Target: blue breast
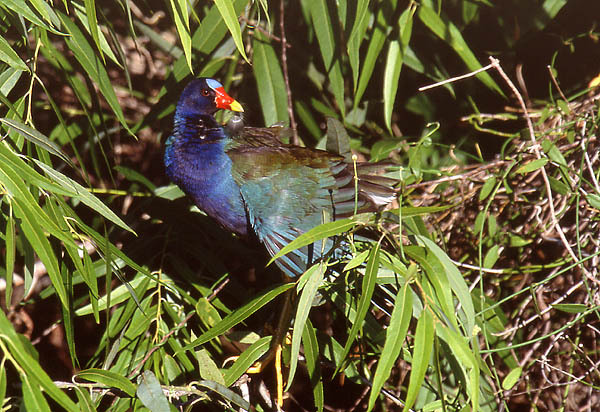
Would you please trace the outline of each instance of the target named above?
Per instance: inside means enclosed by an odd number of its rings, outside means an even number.
[[[238,185],[234,182],[231,172],[232,161],[225,152],[226,139],[211,139],[210,137],[188,136],[181,132],[176,132],[167,141],[164,159],[167,175],[175,183],[190,197],[199,208],[216,220],[225,228],[237,234],[245,236],[248,234],[248,223],[243,201]]]

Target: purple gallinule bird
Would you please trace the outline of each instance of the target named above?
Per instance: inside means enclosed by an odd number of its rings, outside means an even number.
[[[241,236],[255,235],[272,256],[300,235],[324,222],[324,215],[330,220],[348,217],[358,212],[379,210],[396,198],[396,179],[373,175],[383,167],[377,164],[352,162],[340,155],[326,151],[285,144],[280,141],[281,127],[259,128],[239,126],[225,128],[214,119],[214,113],[220,109],[243,112],[242,106],[225,92],[223,86],[215,79],[199,78],[190,82],[183,91],[176,108],[173,132],[166,142],[164,160],[167,176],[190,197],[197,206],[226,229]],[[293,251],[275,261],[287,277],[298,277],[313,263],[325,254],[335,252],[336,248],[333,241],[329,240],[323,245],[320,241]],[[279,348],[289,325],[290,299],[287,299],[271,346]],[[281,402],[281,378],[278,374],[278,401]],[[268,359],[272,359],[273,351],[269,351]]]

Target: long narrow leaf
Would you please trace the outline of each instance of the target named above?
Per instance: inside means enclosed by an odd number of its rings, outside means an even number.
[[[383,47],[387,33],[387,25],[384,8],[382,5],[377,13],[376,19],[366,55],[360,73],[358,84],[354,98],[354,107],[357,107],[365,91],[370,80],[375,67],[376,62]]]
[[[65,41],[67,45],[74,53],[75,57],[85,70],[87,75],[95,82],[115,115],[125,129],[130,132],[129,127],[125,118],[120,104],[117,98],[106,69],[88,42],[81,30],[71,21],[69,17],[57,11],[62,22],[70,34]]]
[[[129,380],[120,374],[106,370],[94,368],[79,371],[76,375],[78,377],[93,382],[97,382],[105,385],[110,388],[117,388],[131,396],[135,396],[136,392],[136,386]]]
[[[15,330],[3,311],[0,311],[0,340],[8,346],[9,351],[21,370],[29,377],[35,380],[35,383],[42,389],[63,408],[68,411],[78,412],[80,410],[66,394],[58,388],[42,368],[38,362],[29,352],[25,347]]]
[[[363,322],[370,306],[371,302],[371,298],[373,294],[377,278],[377,273],[379,268],[380,246],[379,241],[371,250],[363,278],[361,292],[358,305],[356,318],[349,332],[342,356],[342,360],[346,358],[359,331],[363,327]],[[341,364],[336,366],[339,371]]]
[[[304,348],[304,352],[306,360],[306,366],[309,374],[311,385],[313,389],[313,394],[316,408],[318,412],[322,412],[324,405],[324,398],[323,381],[321,377],[321,371],[319,361],[319,346],[315,330],[309,318],[307,319],[302,337],[302,341]]]
[[[296,370],[300,348],[301,337],[304,331],[305,324],[308,318],[309,312],[318,289],[321,284],[327,266],[322,262],[312,266],[303,276],[308,278],[301,292],[297,307],[296,315],[294,319],[294,323],[292,339],[289,373],[287,386],[285,390],[288,391],[293,381],[293,378]]]
[[[135,234],[135,232],[120,218],[95,196],[82,186],[70,178],[53,169],[42,162],[35,160],[36,164],[41,168],[59,184],[63,186],[67,190],[71,189],[73,193],[72,197],[77,199],[92,209],[120,227],[130,232]]]
[[[231,367],[224,372],[224,376],[225,386],[229,387],[234,383],[263,355],[268,351],[272,337],[270,336],[265,336],[255,342],[242,353]]]
[[[266,126],[279,122],[289,123],[289,117],[287,107],[287,94],[283,74],[276,54],[272,46],[261,32],[256,32],[253,39],[254,58],[253,70],[256,80],[259,97]]]
[[[171,7],[180,41],[182,43],[184,55],[190,71],[193,72],[191,59],[192,57],[192,44],[189,23],[188,2],[185,0],[170,0]]]
[[[344,82],[340,62],[340,51],[333,30],[334,24],[337,24],[330,15],[328,4],[327,0],[312,0],[310,3],[310,9],[313,25],[317,38],[324,63],[326,72],[327,72],[333,93],[342,116],[345,116],[344,89]]]
[[[299,236],[283,248],[276,254],[271,259],[268,264],[270,264],[280,257],[296,249],[314,243],[315,241],[340,234],[350,230],[357,226],[362,224],[361,215],[357,215],[351,218],[338,220],[322,224],[306,232]]]
[[[427,308],[424,308],[417,323],[415,334],[414,346],[411,367],[411,372],[403,412],[406,412],[412,408],[423,383],[429,364],[434,342],[434,332],[435,328],[433,316]]]
[[[0,36],[0,60],[3,61],[13,68],[23,71],[29,71],[27,66],[4,38],[3,36]]]
[[[220,322],[182,349],[189,350],[209,341],[214,338],[219,336],[232,327],[240,323],[265,305],[273,300],[277,296],[293,287],[294,283],[288,283],[271,290],[255,298],[231,314],[226,317]]]
[[[386,333],[386,339],[377,367],[373,380],[368,406],[368,410],[372,410],[374,406],[381,389],[388,378],[395,363],[400,353],[402,346],[407,334],[410,321],[412,317],[412,307],[413,293],[407,281],[398,292],[394,303],[394,307]]]
[[[384,74],[383,96],[384,106],[384,118],[387,128],[391,131],[391,119],[397,92],[399,79],[402,65],[404,61],[404,54],[409,42],[412,32],[412,28],[413,16],[417,5],[412,4],[401,14],[398,24],[398,30],[401,38],[392,40],[389,45]]]
[[[356,91],[358,83],[358,78],[360,70],[360,47],[365,35],[371,15],[368,11],[369,0],[358,0],[356,8],[355,18],[348,41],[347,48],[349,58],[349,62],[352,70],[353,78],[353,89],[355,93]]]
[[[232,3],[231,0],[215,0],[215,4],[217,7],[234,40],[234,41],[239,52],[245,60],[249,63],[248,56],[247,58],[242,40],[240,24],[239,24],[236,12]]]
[[[30,127],[16,120],[7,118],[0,118],[0,122],[8,126],[17,132],[26,139],[48,151],[50,153],[58,157],[71,166],[73,166],[73,164],[69,158],[65,155],[59,146],[37,130]]]

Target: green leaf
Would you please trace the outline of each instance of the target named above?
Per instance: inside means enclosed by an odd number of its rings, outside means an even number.
[[[357,215],[351,218],[338,220],[322,224],[306,232],[299,236],[283,248],[276,254],[271,259],[268,264],[272,263],[278,258],[296,249],[313,243],[318,240],[329,237],[341,234],[363,223],[359,219],[362,215]]]
[[[266,37],[261,32],[257,31],[254,36],[253,45],[254,54],[253,59],[253,70],[257,84],[257,88],[264,118],[265,124],[269,126],[279,122],[289,123],[289,116],[287,108],[287,93],[283,73],[279,64],[279,61],[272,46]]]
[[[296,370],[300,348],[301,337],[304,332],[305,325],[314,299],[317,293],[317,291],[323,280],[323,276],[327,268],[325,264],[321,262],[314,265],[305,272],[302,277],[306,277],[307,280],[302,290],[297,306],[296,315],[294,318],[294,322],[292,338],[290,363],[288,381],[285,391],[288,391],[293,381],[293,378]]]
[[[189,350],[209,341],[214,338],[222,334],[232,327],[240,323],[250,316],[265,305],[273,300],[277,296],[293,287],[294,283],[289,283],[278,286],[253,299],[249,302],[226,317],[216,325],[189,344],[182,349]]]
[[[73,180],[40,161],[34,159],[37,165],[56,182],[62,186],[65,190],[70,192],[72,198],[77,199],[93,210],[120,227],[134,234],[136,233],[120,218],[95,196],[82,186]]]
[[[362,329],[365,318],[370,307],[371,301],[375,286],[379,267],[380,251],[381,243],[376,243],[370,252],[368,261],[362,281],[361,294],[359,298],[358,307],[356,313],[356,317],[349,332],[342,356],[342,360],[346,358],[357,335],[359,330]],[[341,365],[341,364],[337,366],[338,371]]]
[[[469,289],[463,277],[457,267],[443,250],[429,238],[420,235],[416,235],[420,242],[424,243],[429,252],[433,254],[441,266],[448,279],[450,288],[458,298],[463,312],[465,316],[464,320],[466,333],[470,335],[472,333],[475,323],[475,313],[473,303]],[[455,311],[453,310],[445,315],[455,317]]]
[[[58,266],[58,260],[50,243],[44,232],[45,224],[43,228],[40,224],[44,221],[37,218],[29,209],[19,202],[13,202],[15,212],[15,216],[21,219],[20,227],[27,240],[31,245],[40,259],[44,264],[48,273],[49,277],[63,307],[69,307],[69,301],[62,276]]]
[[[14,112],[14,107],[12,103],[2,97],[2,95],[7,96],[13,89],[18,82],[22,74],[22,70],[13,67],[9,67],[0,73],[0,99]]]
[[[487,252],[484,258],[483,265],[484,268],[493,268],[494,264],[498,261],[499,255],[500,245],[493,245]]]
[[[138,274],[135,278],[127,283],[122,284],[110,291],[110,296],[105,295],[100,298],[97,303],[98,310],[106,310],[109,299],[110,301],[110,308],[130,298],[134,289],[138,290],[138,294],[143,294],[147,289],[156,285],[156,281],[144,275]],[[84,316],[93,313],[94,309],[93,305],[90,303],[76,310],[75,313],[78,316]]]
[[[16,253],[16,245],[15,241],[16,235],[16,228],[12,210],[8,215],[5,236],[5,253],[6,267],[5,282],[6,280],[5,298],[6,306],[11,308],[12,302],[13,280],[13,275]]]
[[[29,70],[27,66],[18,55],[12,48],[8,42],[3,36],[0,36],[0,59],[6,63],[13,68],[22,71],[27,71]]]
[[[174,18],[177,31],[182,45],[185,58],[190,72],[193,72],[191,58],[192,60],[192,42],[189,25],[189,21],[188,4],[187,0],[170,0],[171,8]]]
[[[453,328],[448,327],[441,325],[437,330],[439,337],[445,341],[457,360],[458,365],[463,374],[466,384],[467,393],[474,410],[479,404],[479,395],[480,391],[479,378],[480,370],[478,360],[475,355],[478,354],[477,349],[478,342],[475,338],[460,336],[458,332]],[[474,342],[472,348],[468,344],[469,341]]]
[[[75,376],[88,381],[100,383],[110,388],[116,388],[124,392],[133,397],[136,393],[136,386],[127,378],[119,374],[107,370],[94,368],[79,371]]]
[[[36,386],[43,390],[63,408],[68,411],[79,412],[80,410],[69,397],[63,391],[59,389],[41,367],[38,361],[31,356],[28,349],[24,346],[19,336],[15,331],[12,325],[2,310],[0,310],[0,340],[8,347],[8,351],[23,373],[35,382]]]
[[[16,120],[5,118],[0,118],[0,122],[8,126],[17,132],[26,139],[39,146],[50,153],[58,157],[73,168],[74,166],[69,157],[64,154],[59,146],[37,130],[30,127]]]
[[[319,347],[315,330],[309,319],[307,318],[302,337],[302,341],[304,349],[304,353],[306,361],[306,366],[310,379],[311,385],[313,389],[313,394],[316,408],[318,412],[323,412],[324,400],[323,381],[321,377],[321,370],[319,364]]]
[[[96,13],[95,0],[84,0],[85,8],[85,14],[87,17],[88,29],[90,32],[91,36],[95,43],[98,51],[99,51],[102,58],[104,59],[102,52],[102,48],[100,43],[100,39],[98,27],[98,23]]]
[[[64,33],[59,32],[51,26],[46,24],[43,20],[40,19],[34,11],[30,9],[26,2],[22,0],[3,0],[3,6],[4,6],[38,26],[55,34],[60,35],[64,35]],[[48,14],[48,20],[50,20],[50,16]],[[38,2],[34,2],[34,6],[35,4]]]
[[[522,370],[521,366],[516,368],[512,369],[505,377],[502,382],[502,386],[503,390],[510,390],[517,383],[520,378],[522,374]]]
[[[368,410],[372,410],[383,386],[390,375],[391,371],[399,356],[402,346],[407,334],[410,321],[412,317],[412,305],[413,293],[407,281],[400,289],[395,297],[394,307],[386,333],[386,340],[378,362],[369,399]]]
[[[413,3],[403,12],[398,21],[399,31],[399,39],[390,40],[388,51],[384,73],[383,91],[384,111],[384,119],[387,128],[391,133],[391,119],[396,97],[401,69],[404,59],[404,55],[412,33],[412,28],[413,16],[416,9],[416,4]]]
[[[196,351],[196,358],[198,362],[198,367],[201,378],[203,379],[213,381],[225,385],[225,383],[223,375],[209,353],[206,349],[200,349]]]
[[[118,60],[105,37],[104,33],[96,28],[98,39],[96,46],[100,52],[102,57],[103,57],[102,53],[107,56],[116,64],[123,69],[124,67],[119,60]],[[90,34],[94,28],[90,27],[89,17],[85,9],[80,4],[74,3],[73,6],[75,14],[81,23]],[[94,7],[94,12],[95,14],[95,5],[91,5],[91,7]],[[96,19],[96,15],[94,14],[94,19]],[[86,0],[86,4],[89,0]]]
[[[241,33],[241,29],[238,20],[237,15],[231,0],[214,0],[217,7],[227,27],[232,35],[234,41],[239,52],[242,56],[246,62],[250,63],[246,55],[242,38]]]
[[[492,176],[486,180],[481,188],[479,196],[479,200],[480,202],[486,199],[493,190],[495,186],[497,181],[495,177],[496,176]]]
[[[532,161],[526,163],[517,168],[514,172],[514,173],[521,174],[526,174],[532,172],[541,168],[545,166],[549,161],[549,159],[544,157],[545,158],[536,159]]]
[[[354,99],[354,107],[357,107],[366,89],[375,67],[376,63],[384,44],[387,33],[388,24],[386,20],[386,14],[385,7],[380,7],[376,19],[366,55],[360,75],[357,88]]]
[[[170,407],[167,399],[158,380],[152,371],[146,370],[138,377],[138,387],[136,393],[139,400],[152,412],[170,412]]]
[[[197,300],[195,307],[196,312],[204,324],[209,327],[212,327],[222,320],[222,319],[218,311],[210,302],[207,298],[203,297]]]
[[[368,10],[369,0],[358,0],[357,2],[354,23],[347,44],[347,50],[349,58],[349,62],[352,70],[353,78],[353,90],[356,92],[358,81],[360,62],[360,47],[365,35],[371,15]]]
[[[89,391],[80,387],[75,387],[75,393],[77,397],[78,401],[78,405],[81,412],[97,412],[95,407]]]
[[[334,25],[337,25],[330,15],[328,4],[327,0],[312,0],[310,3],[310,11],[315,32],[318,41],[326,72],[327,72],[333,93],[342,116],[345,116],[344,87],[344,81],[341,69],[339,51],[333,29]]]
[[[590,206],[596,209],[599,209],[600,211],[600,196],[596,194],[587,194],[585,197]]]
[[[344,157],[346,161],[350,162],[351,158],[350,139],[344,125],[338,120],[332,117],[327,117],[327,136],[326,147],[327,151],[337,154]]]
[[[566,313],[582,313],[588,310],[590,308],[584,304],[552,304],[551,306],[555,309],[559,310]]]
[[[196,384],[203,387],[204,387],[213,391],[218,394],[225,399],[237,405],[247,411],[250,411],[251,405],[244,399],[239,395],[233,391],[222,385],[212,381],[202,380]]]
[[[233,384],[257,361],[268,351],[272,338],[271,336],[266,336],[261,338],[248,347],[237,359],[231,368],[227,369],[224,373],[224,384],[228,387]]]
[[[62,13],[57,12],[62,22],[66,27],[70,35],[64,40],[73,53],[78,62],[82,65],[86,73],[98,86],[106,101],[121,124],[128,132],[131,132],[123,113],[120,103],[117,98],[105,67],[89,44],[85,36],[77,26],[70,18]]]
[[[38,386],[31,381],[27,375],[21,375],[23,399],[24,400],[25,410],[33,411],[46,412],[51,412],[51,410],[48,403],[44,397],[42,392]]]
[[[393,213],[404,218],[408,218],[416,216],[429,215],[450,209],[455,206],[451,205],[448,205],[446,206],[436,206],[420,207],[416,207],[404,206],[399,209],[393,209],[387,212]]]
[[[411,370],[405,401],[403,412],[407,412],[412,407],[423,384],[424,380],[430,360],[434,342],[434,332],[435,328],[431,311],[424,307],[416,326],[414,346],[412,357]]]
[[[355,256],[346,264],[342,270],[342,272],[346,272],[349,270],[359,266],[363,264],[369,254],[369,250],[364,250],[364,251]]]

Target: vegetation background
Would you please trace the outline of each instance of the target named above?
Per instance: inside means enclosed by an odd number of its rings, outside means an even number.
[[[268,348],[281,294],[294,287],[299,296],[285,359],[287,384],[284,410],[594,410],[599,400],[598,307],[599,189],[597,76],[600,71],[599,3],[582,0],[446,0],[184,1],[4,0],[0,5],[0,263],[0,410],[77,411],[273,409],[274,383],[272,370],[252,377],[245,372]],[[404,166],[396,173],[404,188],[397,207],[384,216],[369,214],[317,228],[310,239],[346,235],[354,244],[352,259],[334,263],[339,276],[331,276],[325,264],[317,264],[296,282],[284,285],[260,246],[221,231],[165,179],[161,146],[171,130],[174,107],[185,84],[195,76],[214,76],[245,106],[248,125],[290,124],[293,143],[319,147],[348,144],[363,160],[391,159]],[[501,62],[474,76],[421,92],[417,88],[488,66],[491,55]],[[368,227],[382,234],[381,241],[362,241],[352,233]],[[519,100],[508,79],[517,84]],[[242,353],[235,362],[224,359]]]

